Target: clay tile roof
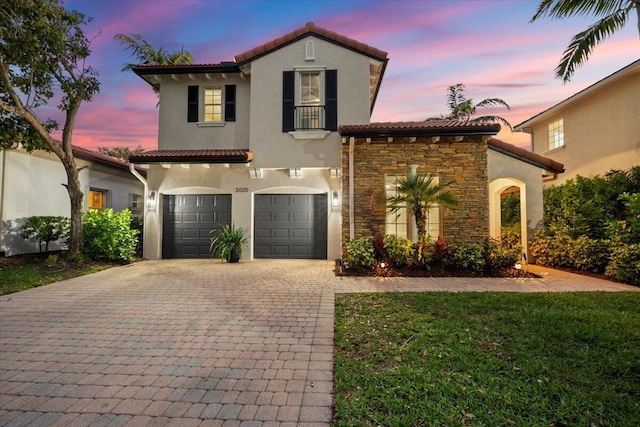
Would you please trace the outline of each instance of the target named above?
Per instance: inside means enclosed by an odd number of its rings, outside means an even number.
[[[215,150],[211,149],[209,150],[160,150],[144,152],[130,157],[130,162],[135,163],[249,163],[253,158],[253,154],[250,150],[234,149],[221,149]]]
[[[515,146],[495,138],[491,138],[488,142],[488,146],[489,148],[509,156],[543,168],[555,173],[561,173],[565,170],[563,164],[546,157],[540,155],[529,151],[523,148]]]
[[[500,130],[500,125],[493,123],[486,123],[470,122],[451,120],[430,120],[426,121],[404,122],[385,122],[360,125],[343,125],[339,127],[339,133],[343,136],[357,136],[361,137],[384,136],[409,136],[440,135],[496,135]]]
[[[270,52],[308,35],[314,35],[324,39],[354,50],[366,55],[382,61],[386,60],[387,56],[387,52],[377,49],[366,44],[317,26],[313,22],[309,22],[304,26],[264,44],[244,52],[235,56],[235,60],[239,65],[250,61],[258,57]]]
[[[128,170],[129,166],[129,162],[126,160],[119,159],[94,151],[81,147],[73,145],[72,148],[72,152],[75,157],[86,160],[104,164],[115,167]],[[143,169],[139,171],[144,172]]]

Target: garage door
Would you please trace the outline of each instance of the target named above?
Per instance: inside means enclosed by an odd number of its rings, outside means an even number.
[[[254,258],[286,258],[327,259],[327,194],[319,194],[315,195],[255,195],[254,249]]]
[[[210,231],[217,227],[231,223],[231,195],[220,195],[203,194],[199,195],[163,195],[163,258],[210,258],[209,248],[210,244]]]

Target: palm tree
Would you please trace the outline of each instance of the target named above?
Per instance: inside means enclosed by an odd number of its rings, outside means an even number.
[[[583,31],[575,35],[565,50],[562,58],[556,69],[556,77],[562,79],[564,83],[569,81],[577,68],[586,62],[591,51],[605,38],[610,36],[623,27],[634,9],[638,17],[638,30],[640,36],[640,0],[542,0],[530,22],[534,22],[539,18],[548,16],[553,19],[561,19],[573,16],[591,15],[600,19]]]
[[[476,104],[474,104],[472,99],[466,99],[466,88],[464,84],[460,83],[448,87],[448,96],[447,105],[450,111],[449,115],[436,118],[429,118],[426,120],[440,120],[444,119],[474,122],[489,123],[501,122],[510,129],[512,128],[511,124],[502,117],[494,115],[488,115],[476,117],[477,109],[487,107],[500,105],[510,109],[509,105],[503,100],[499,98],[487,98]]]
[[[405,178],[399,180],[397,190],[398,195],[387,200],[387,207],[393,214],[406,206],[413,214],[416,223],[418,234],[418,261],[423,262],[427,236],[426,233],[426,223],[429,209],[437,205],[448,207],[452,209],[456,209],[459,203],[450,192],[444,189],[450,184],[446,183],[435,183],[435,176],[426,174],[415,174],[415,175]]]
[[[122,71],[131,71],[135,66],[142,65],[176,65],[191,64],[193,60],[191,53],[185,51],[183,47],[178,51],[172,53],[166,52],[161,46],[156,50],[148,43],[142,35],[138,34],[115,34],[114,39],[119,41],[126,46],[125,50],[131,50],[133,56],[137,58],[139,64],[133,63],[128,63],[123,66]],[[154,84],[153,89],[157,95],[159,90]]]

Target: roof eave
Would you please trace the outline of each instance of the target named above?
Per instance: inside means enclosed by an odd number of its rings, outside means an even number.
[[[364,137],[368,138],[373,137],[406,137],[429,136],[495,136],[500,130],[470,130],[448,129],[385,129],[383,130],[367,129],[362,130],[351,130],[339,131],[340,135],[344,137]]]

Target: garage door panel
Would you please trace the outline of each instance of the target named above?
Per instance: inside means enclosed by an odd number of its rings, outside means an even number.
[[[327,229],[327,194],[317,195],[255,195],[254,250],[254,257],[259,258],[311,258],[326,259]]]
[[[209,248],[210,242],[210,231],[231,223],[231,195],[219,195],[169,195],[163,196],[163,258],[210,258]]]

